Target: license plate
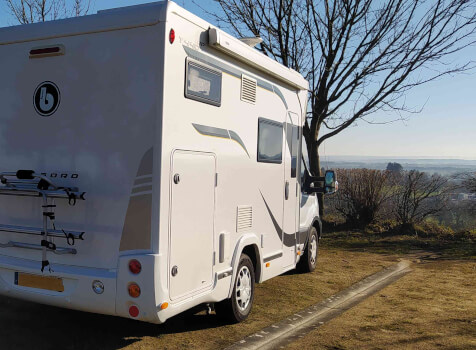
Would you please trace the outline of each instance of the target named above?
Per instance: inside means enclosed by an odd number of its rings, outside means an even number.
[[[64,287],[62,279],[57,277],[43,276],[24,273],[19,272],[15,272],[15,284],[19,286],[47,290],[59,292],[64,292]]]

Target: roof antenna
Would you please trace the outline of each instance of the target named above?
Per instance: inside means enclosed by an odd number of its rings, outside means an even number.
[[[263,42],[263,39],[260,37],[246,37],[238,39],[249,46],[254,48],[257,45]]]

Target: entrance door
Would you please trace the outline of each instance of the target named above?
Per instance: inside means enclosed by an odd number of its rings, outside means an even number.
[[[284,179],[285,183],[284,206],[283,229],[283,265],[285,268],[295,264],[296,258],[296,233],[298,230],[299,196],[299,187],[297,175],[298,153],[300,129],[299,117],[296,113],[289,112],[286,121],[286,144],[284,156],[285,168],[285,174]]]
[[[188,151],[176,151],[173,155],[173,164],[171,178],[172,199],[171,204],[171,220],[169,262],[170,299],[174,300],[197,291],[211,287],[213,270],[215,186],[216,171],[214,154]]]

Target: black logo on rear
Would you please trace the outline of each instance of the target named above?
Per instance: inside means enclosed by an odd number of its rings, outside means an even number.
[[[50,116],[55,113],[59,106],[61,98],[59,88],[53,82],[47,81],[40,84],[36,89],[34,95],[34,105],[36,112],[42,116]]]

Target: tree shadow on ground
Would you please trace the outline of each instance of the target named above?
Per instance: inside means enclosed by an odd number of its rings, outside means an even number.
[[[172,318],[162,325],[158,325],[117,317],[94,314],[49,306],[4,297],[0,298],[0,307],[3,311],[0,315],[0,336],[2,349],[102,349],[106,350],[122,348],[142,340],[145,336],[156,338],[166,334],[176,334],[225,326],[227,325],[215,315],[208,315],[198,309],[191,310]]]

